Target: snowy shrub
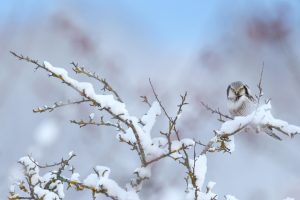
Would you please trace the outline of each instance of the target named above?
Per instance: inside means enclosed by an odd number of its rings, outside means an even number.
[[[56,67],[46,61],[42,63],[27,57],[11,52],[17,58],[34,64],[37,69],[42,69],[47,72],[49,76],[57,79],[77,92],[82,99],[65,103],[60,102],[50,106],[37,107],[34,111],[39,113],[54,110],[63,106],[87,103],[92,107],[111,117],[109,121],[103,115],[97,120],[94,113],[89,114],[89,120],[70,121],[81,127],[91,125],[111,127],[116,130],[116,138],[119,142],[124,143],[137,155],[140,164],[132,173],[132,177],[125,186],[121,186],[110,177],[111,171],[108,166],[95,166],[93,172],[86,177],[82,177],[71,164],[71,160],[76,156],[72,151],[66,158],[52,164],[40,165],[31,155],[20,158],[19,163],[23,168],[23,175],[10,187],[9,199],[31,199],[56,200],[65,198],[65,190],[70,189],[77,191],[88,190],[94,199],[101,194],[113,200],[140,200],[139,193],[143,188],[143,183],[151,178],[151,166],[163,159],[170,158],[186,169],[186,199],[197,200],[214,200],[218,199],[237,200],[233,195],[226,195],[223,199],[213,192],[213,188],[216,183],[211,181],[205,186],[207,167],[207,157],[209,153],[218,152],[226,152],[231,153],[235,150],[234,135],[239,133],[250,127],[258,131],[264,127],[268,126],[291,137],[300,132],[300,128],[273,117],[271,113],[271,102],[260,104],[255,111],[248,116],[232,118],[204,104],[207,109],[219,115],[222,125],[218,130],[214,130],[214,136],[205,144],[190,138],[181,138],[177,127],[177,123],[187,103],[187,93],[182,95],[175,116],[169,115],[162,103],[151,82],[149,81],[156,101],[150,103],[145,95],[141,98],[150,107],[142,117],[133,116],[127,108],[125,102],[106,80],[72,62],[74,73],[85,75],[100,82],[103,86],[103,94],[98,94],[91,83],[78,81],[72,78],[65,69]],[[168,129],[160,132],[160,137],[152,137],[152,130],[158,116],[163,114],[168,120]],[[41,169],[48,171],[41,175]]]

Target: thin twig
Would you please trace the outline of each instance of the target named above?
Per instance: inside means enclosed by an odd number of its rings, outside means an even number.
[[[139,96],[142,98],[142,102],[146,103],[150,108],[151,106],[151,105],[148,100],[147,96]]]
[[[264,68],[264,63],[263,61],[263,65],[261,70],[259,82],[257,86],[259,90],[259,94],[257,95],[255,95],[257,100],[257,104],[259,107],[261,97],[263,96],[263,92],[262,83]]]
[[[70,100],[65,103],[61,102],[55,102],[52,106],[48,106],[46,105],[42,107],[37,107],[39,108],[33,109],[34,114],[35,113],[40,113],[48,111],[48,112],[52,112],[54,109],[70,105],[79,104],[86,102],[90,102],[90,100],[86,99],[83,98],[82,100],[72,101],[70,101]]]
[[[167,112],[165,108],[162,103],[158,97],[158,95],[155,90],[150,78],[149,77],[149,82],[153,93],[156,99],[159,104],[165,115],[168,119],[170,121],[172,121],[172,119],[168,113]]]
[[[107,79],[100,78],[95,72],[91,72],[87,70],[83,67],[80,66],[76,63],[74,62],[70,63],[74,66],[73,69],[73,71],[80,74],[84,74],[89,77],[92,78],[93,78],[98,81],[104,85],[103,89],[104,91],[107,90],[113,93],[117,99],[119,101],[123,103],[123,102],[120,96],[119,95],[111,86],[106,80]]]
[[[81,120],[79,121],[74,120],[70,120],[71,123],[79,125],[80,127],[81,128],[88,125],[103,126],[108,126],[118,128],[116,129],[123,132],[123,133],[127,132],[121,127],[121,125],[117,123],[118,124],[115,124],[110,122],[106,122],[102,120],[104,119],[102,119],[98,122],[92,120],[88,121]]]
[[[63,165],[65,163],[70,163],[68,162],[76,156],[76,154],[72,154],[68,159],[64,159],[62,158],[60,162],[57,162],[52,164],[48,164],[46,163],[45,165],[41,165],[36,162],[29,154],[28,157],[30,160],[31,161],[37,166],[40,168],[47,168],[59,166]]]
[[[225,121],[223,118],[231,120],[233,120],[233,118],[228,115],[224,114],[218,109],[214,109],[212,108],[207,104],[202,101],[201,100],[201,104],[209,111],[213,114],[215,114],[219,115],[219,119],[218,120],[222,122],[226,122]]]

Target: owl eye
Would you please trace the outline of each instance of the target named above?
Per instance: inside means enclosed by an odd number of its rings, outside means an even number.
[[[238,90],[238,94],[241,95],[245,94],[246,92],[245,88],[241,88]]]

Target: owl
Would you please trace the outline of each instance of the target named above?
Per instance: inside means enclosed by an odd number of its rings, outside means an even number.
[[[233,117],[238,116],[244,116],[248,115],[254,111],[256,103],[255,104],[255,100],[253,97],[250,93],[248,86],[239,81],[235,81],[237,82],[233,82],[228,86],[227,91],[228,108],[230,113]]]
[[[239,116],[246,116],[250,114],[257,108],[257,104],[255,100],[251,94],[249,87],[245,84],[240,81],[235,81],[237,82],[232,82],[227,88],[227,101],[229,113],[230,113],[232,117]],[[274,133],[271,127],[262,127],[261,130],[270,136],[278,140],[282,139]]]

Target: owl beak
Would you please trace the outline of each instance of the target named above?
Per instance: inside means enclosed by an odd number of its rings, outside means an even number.
[[[236,101],[237,99],[238,101],[241,96],[238,91],[234,90],[234,93],[236,97]]]

